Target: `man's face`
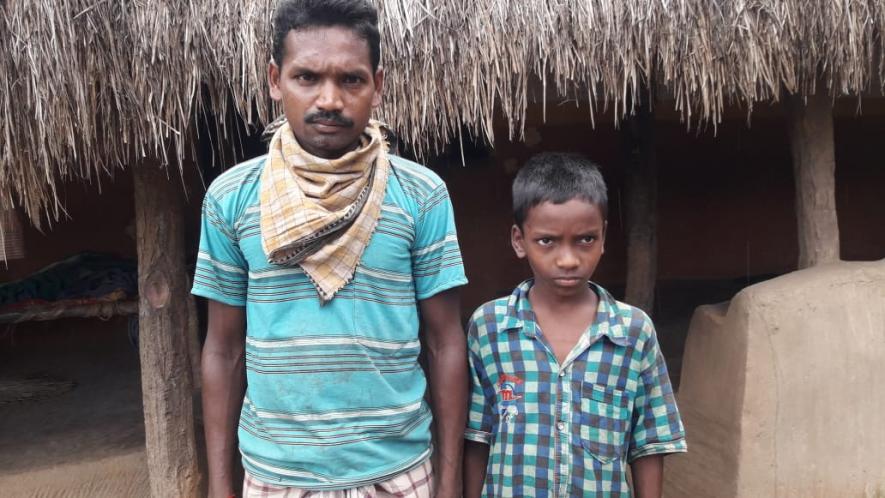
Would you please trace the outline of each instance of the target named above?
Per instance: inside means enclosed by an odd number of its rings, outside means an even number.
[[[553,296],[565,298],[588,292],[587,282],[593,274],[604,252],[606,223],[597,205],[580,199],[573,199],[561,204],[543,202],[529,209],[521,229],[516,224],[512,228],[512,244],[518,257],[527,259],[534,275],[536,287]]]
[[[269,79],[272,98],[282,104],[284,113],[299,143],[309,154],[328,159],[337,158],[357,147],[359,139],[371,116],[372,110],[380,104],[383,81],[382,68],[373,73],[368,42],[349,28],[333,26],[290,31],[286,38],[282,65],[278,66],[272,61],[269,67]]]

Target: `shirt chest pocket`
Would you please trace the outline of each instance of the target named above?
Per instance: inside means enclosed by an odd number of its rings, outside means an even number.
[[[595,458],[601,462],[608,463],[621,457],[625,452],[626,437],[630,424],[632,410],[630,397],[622,391],[590,383],[584,382],[582,386],[580,435],[582,446]]]

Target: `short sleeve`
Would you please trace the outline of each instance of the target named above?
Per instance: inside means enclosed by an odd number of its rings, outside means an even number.
[[[494,412],[495,392],[494,388],[488,377],[480,352],[479,342],[476,332],[476,323],[471,319],[469,326],[468,341],[468,354],[471,373],[471,385],[468,418],[468,424],[464,435],[465,439],[490,445],[494,420],[493,416]]]
[[[417,300],[426,299],[448,289],[466,284],[467,281],[463,266],[454,219],[454,212],[445,183],[439,183],[428,196],[419,202],[416,224],[416,235],[412,250],[413,277],[415,282]]]
[[[245,306],[248,282],[248,267],[237,243],[235,232],[224,215],[218,203],[209,193],[204,199],[203,204],[200,242],[192,294],[233,306]]]
[[[650,336],[645,346],[641,363],[642,369],[634,405],[632,421],[632,434],[628,456],[629,462],[648,455],[682,452],[687,450],[683,425],[677,407],[664,358],[659,347],[653,326],[649,322]]]

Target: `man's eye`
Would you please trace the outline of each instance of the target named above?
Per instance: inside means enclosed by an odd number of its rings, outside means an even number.
[[[362,78],[358,76],[348,75],[343,78],[343,83],[349,85],[355,85],[359,84],[363,82]]]
[[[581,242],[585,244],[589,244],[593,243],[596,239],[596,237],[591,235],[592,236],[586,236],[582,237]]]
[[[316,75],[315,75],[311,73],[301,73],[294,76],[297,81],[307,83],[316,81]]]
[[[541,239],[537,239],[537,243],[542,246],[546,246],[551,244],[552,243],[552,239],[548,238],[539,238]]]

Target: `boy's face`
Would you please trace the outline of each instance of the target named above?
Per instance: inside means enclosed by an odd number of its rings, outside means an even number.
[[[308,153],[327,159],[337,158],[356,147],[374,108],[380,105],[383,85],[383,70],[372,71],[370,50],[367,41],[348,28],[333,26],[290,31],[284,41],[285,45],[283,60],[279,66],[272,61],[269,66],[270,93],[273,99],[279,101],[295,136]]]
[[[521,229],[515,224],[512,228],[512,245],[518,257],[527,259],[536,279],[534,285],[561,297],[573,296],[588,291],[587,282],[593,274],[604,252],[604,242],[607,223],[597,205],[580,199],[573,199],[561,204],[543,202],[529,209]]]

